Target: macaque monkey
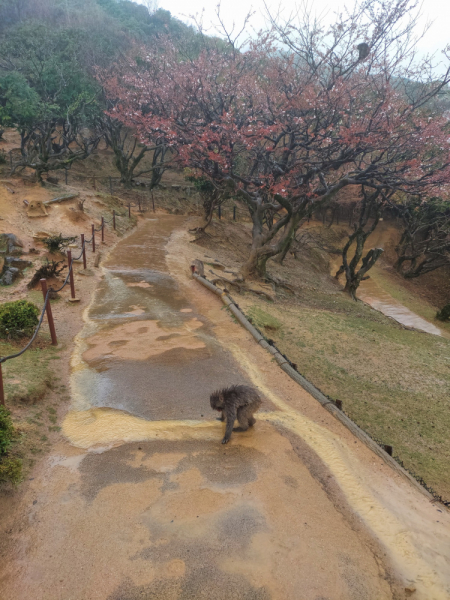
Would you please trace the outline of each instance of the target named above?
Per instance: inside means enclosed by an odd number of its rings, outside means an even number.
[[[360,61],[364,60],[368,56],[370,52],[370,48],[368,44],[366,43],[361,43],[357,45],[357,49],[359,53],[358,61]]]
[[[233,431],[245,431],[254,425],[256,421],[253,415],[259,408],[262,402],[256,390],[248,386],[242,385],[236,385],[214,392],[210,397],[210,403],[212,408],[222,413],[220,419],[227,422],[225,435],[221,444],[226,444],[230,439],[236,417],[240,426]]]
[[[192,261],[191,266],[191,270],[194,266],[193,272],[194,271],[199,275],[204,278],[204,264],[201,260],[197,259],[196,259]]]

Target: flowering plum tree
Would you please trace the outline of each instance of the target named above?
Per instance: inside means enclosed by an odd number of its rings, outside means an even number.
[[[431,102],[450,82],[449,69],[437,80],[428,61],[413,70],[414,52],[411,37],[414,20],[403,23],[410,13],[410,0],[360,2],[352,13],[337,15],[335,23],[327,29],[305,18],[297,28],[290,22],[282,24],[274,20],[272,30],[260,35],[242,50],[230,38],[227,47],[208,44],[195,57],[184,54],[168,39],[145,51],[138,62],[119,69],[113,84],[120,99],[112,112],[114,117],[135,127],[142,140],[163,135],[166,145],[176,149],[179,163],[210,179],[215,185],[241,198],[248,208],[252,219],[252,245],[249,257],[242,269],[242,276],[266,276],[267,259],[286,251],[303,219],[316,209],[327,204],[341,190],[349,186],[357,186],[378,197],[400,191],[411,194],[436,192],[450,179],[450,152],[447,122]],[[361,54],[361,39],[365,51]]]

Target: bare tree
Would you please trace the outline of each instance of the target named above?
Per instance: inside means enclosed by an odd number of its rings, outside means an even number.
[[[121,182],[127,187],[131,187],[134,178],[151,173],[150,190],[159,184],[165,171],[169,166],[173,153],[169,151],[162,138],[155,137],[154,145],[147,145],[140,142],[135,134],[122,122],[104,114],[99,126],[99,132],[113,151],[115,156],[115,165],[121,175]],[[150,165],[137,170],[142,161],[147,154],[151,157]]]
[[[60,119],[48,117],[41,120],[34,120],[30,126],[20,129],[21,143],[21,158],[13,165],[12,174],[19,169],[27,167],[34,170],[39,182],[43,183],[42,174],[51,171],[70,168],[73,162],[87,158],[96,148],[101,138],[92,130],[69,118],[61,122]]]
[[[335,276],[337,278],[345,272],[346,282],[344,290],[348,293],[356,300],[356,293],[361,281],[365,278],[366,274],[374,265],[383,252],[383,248],[371,248],[363,258],[365,244],[367,239],[376,228],[380,219],[382,206],[386,204],[388,200],[388,196],[382,191],[377,190],[373,192],[368,192],[364,185],[361,190],[362,198],[359,205],[359,220],[353,225],[354,231],[349,235],[348,240],[342,251],[342,264]],[[352,258],[349,262],[348,256],[353,245],[355,245]]]
[[[411,199],[403,204],[395,205],[400,214],[403,224],[403,231],[399,243],[396,248],[397,258],[395,265],[396,270],[406,278],[415,278],[419,276],[445,266],[450,266],[450,207],[448,202],[438,198],[428,200],[417,197]]]

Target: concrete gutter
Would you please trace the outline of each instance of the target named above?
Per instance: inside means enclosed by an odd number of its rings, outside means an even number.
[[[259,345],[271,353],[276,361],[284,372],[295,381],[312,396],[329,412],[354,434],[357,438],[393,469],[404,477],[416,488],[432,502],[435,498],[392,457],[346,415],[328,398],[293,368],[285,357],[274,346],[270,345],[242,313],[234,301],[228,294],[195,272],[191,275],[200,283],[219,297],[239,323],[252,335]]]

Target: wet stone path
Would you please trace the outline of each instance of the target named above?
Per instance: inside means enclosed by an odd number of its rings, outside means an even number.
[[[186,300],[173,279],[168,275],[164,257],[164,248],[174,224],[169,219],[162,224],[150,220],[124,243],[119,244],[110,257],[104,269],[104,278],[89,311],[89,325],[84,343],[87,347],[82,354],[84,365],[74,376],[73,382],[79,393],[91,406],[116,408],[147,419],[198,419],[209,412],[209,393],[215,389],[236,383],[249,383],[247,378],[216,341],[209,325]]]

